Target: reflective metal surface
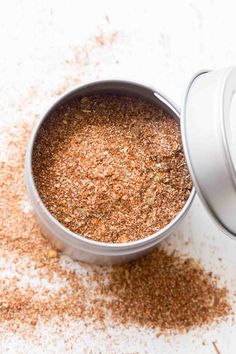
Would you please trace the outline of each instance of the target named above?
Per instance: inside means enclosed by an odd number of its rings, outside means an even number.
[[[185,154],[187,161],[197,193],[206,208],[214,220],[223,232],[232,238],[236,238],[236,177],[230,149],[230,134],[236,134],[236,132],[230,132],[229,117],[230,119],[230,107],[233,95],[236,89],[236,68],[229,68],[227,69],[210,72],[202,72],[195,75],[188,86],[184,98],[182,110],[181,125],[182,136]]]
[[[102,264],[118,264],[134,260],[150,251],[161,241],[173,232],[173,231],[186,214],[193,200],[196,191],[193,189],[189,198],[180,213],[163,229],[141,240],[123,244],[103,243],[87,239],[79,235],[72,232],[57,221],[49,212],[44,205],[39,196],[33,180],[32,171],[32,153],[35,140],[38,130],[45,119],[58,107],[73,98],[82,96],[109,92],[110,93],[137,96],[146,99],[155,104],[171,115],[175,119],[179,122],[179,112],[176,106],[168,99],[159,92],[152,88],[137,83],[117,80],[118,81],[99,81],[80,86],[62,96],[42,117],[32,133],[29,144],[26,158],[25,171],[26,186],[30,200],[41,224],[43,234],[59,249],[68,255],[75,259],[91,263]]]

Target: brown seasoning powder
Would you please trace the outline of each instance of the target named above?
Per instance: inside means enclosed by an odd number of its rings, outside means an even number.
[[[197,326],[208,325],[224,318],[230,314],[231,308],[227,298],[227,290],[218,288],[215,279],[192,260],[185,260],[174,254],[169,254],[158,248],[151,254],[138,261],[123,266],[110,268],[98,267],[92,267],[92,272],[83,264],[78,265],[83,271],[77,272],[69,267],[63,269],[60,254],[56,255],[52,250],[49,242],[41,235],[39,227],[32,213],[23,211],[22,204],[26,199],[23,174],[25,150],[31,126],[25,124],[16,126],[13,134],[8,133],[9,145],[9,154],[7,162],[2,162],[0,170],[0,199],[1,203],[0,228],[0,246],[1,256],[10,255],[12,265],[16,262],[19,273],[17,277],[3,279],[0,284],[0,334],[4,333],[5,324],[12,330],[24,333],[22,328],[25,324],[36,325],[38,320],[46,321],[53,319],[57,321],[59,328],[61,323],[65,324],[72,319],[82,319],[85,323],[92,320],[95,328],[99,323],[106,326],[106,319],[112,318],[115,325],[123,324],[127,326],[134,324],[151,327],[158,331],[185,331]],[[52,285],[56,285],[62,281],[66,284],[54,293],[48,290],[34,289],[29,285],[23,288],[20,284],[22,276],[31,272],[32,263],[40,278],[46,280]],[[112,326],[110,320],[107,325]]]
[[[185,330],[195,326],[196,322],[200,326],[208,323],[210,318],[223,317],[229,308],[225,301],[227,293],[226,289],[216,289],[216,283],[211,273],[207,274],[194,260],[189,258],[183,259],[173,253],[169,254],[164,250],[158,249],[149,255],[135,262],[117,268],[110,274],[109,281],[109,285],[102,287],[102,294],[111,295],[113,299],[110,304],[112,311],[114,321],[125,324],[128,323],[137,323],[143,326],[154,328],[158,326],[161,330]]]
[[[140,98],[110,95],[101,95],[76,99],[56,110],[41,126],[36,142],[33,154],[33,170],[36,186],[43,201],[54,217],[71,230],[88,238],[103,242],[126,242],[138,240],[146,237],[165,227],[180,212],[187,200],[191,191],[192,185],[183,152],[179,124],[169,115],[151,103]]]
[[[32,341],[32,329],[41,343],[44,343],[45,336],[39,338],[41,325],[47,326],[51,319],[62,337],[66,328],[70,328],[71,319],[87,324],[91,320],[97,332],[97,325],[102,326],[112,317],[114,324],[110,321],[105,325],[111,326],[136,324],[142,326],[155,328],[155,333],[166,333],[165,328],[175,332],[184,331],[203,325],[210,325],[226,318],[231,312],[231,307],[227,299],[227,290],[218,288],[216,280],[192,260],[186,261],[177,255],[169,254],[159,248],[141,260],[124,266],[109,268],[89,266],[74,261],[63,267],[64,258],[60,253],[52,249],[51,245],[42,235],[33,213],[24,209],[27,204],[23,174],[25,152],[33,122],[17,124],[12,130],[2,130],[2,135],[6,139],[7,159],[0,163],[0,271],[2,276],[0,284],[0,340],[11,331],[17,331],[17,336],[29,336]],[[76,74],[64,79],[64,84],[57,88],[58,93],[79,81],[82,68],[81,57],[86,56],[90,53],[90,48],[83,48],[76,57],[74,63],[69,62],[64,65],[75,66]],[[33,103],[32,90],[26,101],[20,103],[19,109],[24,115],[29,115],[28,107]],[[22,286],[22,280],[31,276],[40,284],[34,289],[30,282]],[[51,287],[55,287],[54,292],[41,286],[46,280]],[[11,272],[14,266],[17,271],[14,277]],[[196,314],[196,307],[199,303],[200,311]],[[80,335],[76,333],[75,343]],[[10,264],[4,262],[8,257]],[[184,300],[189,299],[191,306]],[[65,284],[58,289],[60,283]],[[137,292],[137,299],[133,296]],[[37,325],[40,320],[39,331]],[[160,314],[156,313],[158,307]]]

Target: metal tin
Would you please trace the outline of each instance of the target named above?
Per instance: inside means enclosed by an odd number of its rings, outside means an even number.
[[[28,194],[34,209],[40,222],[43,234],[59,249],[76,260],[99,264],[119,264],[136,259],[152,250],[157,244],[173,232],[181,221],[185,216],[193,200],[196,191],[193,189],[185,205],[178,215],[163,229],[141,240],[132,242],[119,244],[105,243],[90,240],[72,232],[57,221],[46,208],[39,196],[33,179],[32,170],[32,154],[33,148],[38,131],[43,121],[49,117],[54,110],[71,99],[77,97],[85,96],[104,93],[111,93],[136,96],[146,99],[155,104],[168,113],[179,122],[180,117],[178,108],[168,99],[164,95],[152,88],[137,83],[126,81],[115,80],[111,81],[99,81],[80,86],[62,96],[41,118],[32,133],[27,151],[25,169],[25,178]]]
[[[190,82],[185,92],[182,109],[181,127],[184,150],[190,172],[198,195],[206,208],[220,229],[229,236],[234,239],[236,238],[236,219],[235,215],[236,207],[236,172],[234,163],[236,155],[236,151],[232,149],[232,144],[231,135],[236,133],[232,131],[232,127],[230,123],[230,109],[233,96],[236,90],[236,68],[231,67],[223,70],[208,72],[204,71],[196,74]]]

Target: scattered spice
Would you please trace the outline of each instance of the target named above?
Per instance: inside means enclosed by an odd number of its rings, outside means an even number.
[[[0,224],[0,252],[2,261],[5,257],[9,257],[11,266],[15,264],[17,271],[16,277],[7,278],[3,278],[0,283],[0,323],[7,322],[12,330],[16,330],[26,323],[31,324],[38,321],[39,317],[48,318],[52,318],[60,314],[68,312],[65,308],[69,306],[72,312],[77,312],[82,316],[85,300],[85,290],[82,284],[82,279],[78,278],[73,272],[63,270],[59,262],[59,257],[54,258],[53,262],[51,261],[57,252],[51,248],[50,243],[42,236],[34,215],[31,211],[25,212],[22,206],[26,204],[27,200],[25,189],[23,174],[24,170],[24,158],[31,125],[25,123],[14,127],[14,132],[5,133],[9,141],[8,157],[7,162],[0,162],[0,205],[1,209]],[[53,286],[57,283],[67,279],[67,284],[58,291],[54,293],[50,293],[47,288],[44,291],[41,289],[34,290],[30,285],[24,288],[20,284],[22,277],[30,276],[33,268],[33,277],[38,279],[39,283],[46,280]],[[70,279],[75,284],[72,286],[77,293],[76,305],[72,305],[72,298],[68,301],[65,294],[70,293]],[[45,296],[42,300],[40,294]]]
[[[169,254],[159,248],[141,260],[122,266],[110,268],[98,267],[93,267],[71,261],[70,265],[64,267],[61,255],[52,259],[48,256],[52,250],[50,243],[43,237],[32,211],[26,212],[22,206],[27,202],[23,176],[25,151],[31,126],[26,123],[14,128],[14,133],[9,134],[8,162],[1,162],[0,175],[0,199],[1,203],[0,228],[0,245],[1,259],[8,256],[10,260],[11,268],[14,263],[17,270],[16,276],[2,279],[0,283],[0,327],[7,324],[12,331],[18,331],[26,324],[35,327],[39,320],[46,321],[53,319],[57,319],[58,326],[72,320],[82,320],[86,323],[92,322],[94,327],[99,325],[103,328],[110,325],[110,318],[117,325],[123,324],[127,326],[134,324],[157,329],[163,334],[168,330],[177,331],[185,331],[197,326],[209,325],[226,317],[230,314],[231,309],[227,299],[227,290],[218,288],[216,280],[213,275],[206,272],[194,261],[190,259],[183,259],[176,253]],[[31,275],[31,271],[33,279],[39,282],[39,287],[33,287],[30,282],[22,287],[21,279]],[[50,287],[43,288],[42,284],[47,281]]]
[[[142,326],[147,326],[153,328],[159,327],[162,332],[167,330],[184,331],[196,326],[206,325],[215,319],[223,317],[231,309],[225,300],[227,293],[226,289],[218,289],[216,286],[216,281],[213,276],[208,274],[200,267],[198,263],[191,259],[183,259],[177,254],[173,253],[169,254],[165,251],[161,249],[157,249],[156,251],[140,260],[120,267],[115,267],[109,275],[109,281],[108,285],[101,288],[103,296],[112,296],[112,300],[109,304],[115,322],[126,324],[129,323],[137,323]]]
[[[110,95],[101,95],[76,99],[58,109],[43,123],[37,138],[33,154],[33,172],[37,188],[42,199],[49,211],[64,225],[76,233],[98,241],[120,243],[138,240],[150,235],[166,226],[180,211],[188,198],[191,191],[192,185],[182,149],[181,137],[179,124],[169,115],[151,103],[140,98]]]
[[[97,45],[103,47],[108,45],[112,45],[115,41],[117,37],[117,32],[112,32],[111,34],[107,35],[106,35],[103,33],[101,33],[95,37]],[[107,21],[109,22],[108,18],[107,16]]]
[[[141,285],[138,279],[132,276],[132,269],[140,268],[140,274],[147,274],[151,266],[163,268],[165,264],[163,254],[157,249],[140,262],[136,262],[128,267],[108,268],[93,267],[70,260],[59,253],[54,259],[49,257],[52,246],[41,234],[39,226],[29,205],[25,191],[23,173],[26,146],[33,123],[32,113],[36,108],[34,95],[38,96],[39,106],[48,99],[48,89],[44,94],[41,87],[41,92],[30,89],[25,99],[19,102],[19,106],[14,113],[18,114],[17,109],[21,112],[23,117],[30,116],[30,124],[21,123],[9,129],[4,129],[1,121],[1,137],[8,141],[3,152],[4,161],[0,161],[0,274],[0,327],[1,349],[8,351],[30,352],[42,350],[55,351],[55,345],[60,347],[59,351],[77,352],[78,348],[85,352],[92,352],[101,341],[97,329],[116,325],[123,342],[127,341],[131,349],[132,345],[133,331],[128,335],[123,332],[123,327],[118,327],[122,322],[128,327],[133,323],[138,324],[141,338],[143,334],[139,315],[137,320],[129,315],[123,318],[111,304],[112,300],[117,303],[120,296],[121,314],[127,309],[130,296],[130,288],[138,288],[139,299],[141,290],[144,286],[144,276],[140,276]],[[191,321],[193,327],[198,326],[202,323],[209,324],[225,319],[230,313],[230,307],[226,295],[226,290],[221,289],[222,293],[221,303],[222,313],[218,312],[220,305],[214,304],[211,311],[206,308],[208,317],[202,321],[201,317]],[[80,49],[74,61],[75,66],[68,77],[62,77],[63,83],[54,94],[59,94],[81,80],[80,72],[88,70],[87,66],[83,67],[80,61],[90,53],[90,47],[83,53]],[[199,282],[199,289],[206,282],[212,285],[212,289],[215,298],[219,295],[216,280],[202,269],[202,278]],[[106,334],[101,335],[115,353],[119,347],[118,337],[109,329]],[[163,322],[168,315],[165,296],[159,306],[163,315]],[[158,281],[160,273],[157,272],[156,281],[152,283],[150,290],[153,294],[159,291],[159,285]],[[148,308],[147,313],[155,310],[156,302],[148,304],[148,297],[143,308]],[[126,297],[116,290],[118,285],[124,283],[124,292],[128,291]],[[141,344],[141,352],[146,344],[146,336],[143,344],[138,334],[134,341]],[[166,331],[155,327],[154,332],[164,336]],[[88,338],[94,338],[93,349],[88,348]],[[171,253],[169,260],[174,263],[182,261],[180,257],[176,260]],[[159,317],[151,322],[151,326],[159,326]],[[137,303],[131,304],[134,314],[137,310]],[[177,289],[174,283],[171,293],[175,296]],[[80,327],[81,322],[87,326],[92,320],[92,327]],[[145,328],[150,325],[150,320],[146,314],[147,324]],[[188,288],[182,293],[183,297],[187,296]],[[168,289],[169,275],[167,274],[166,283]],[[111,323],[110,316],[114,319],[115,325]],[[179,327],[174,327],[174,331],[179,331]],[[24,339],[28,342],[28,351]],[[178,269],[182,270],[181,262]],[[59,183],[55,188],[61,188]],[[151,280],[148,278],[148,287]],[[128,242],[124,237],[123,242]],[[147,294],[144,290],[143,297]],[[213,311],[216,305],[216,312]]]

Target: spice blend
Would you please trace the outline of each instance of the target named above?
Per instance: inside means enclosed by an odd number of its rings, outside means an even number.
[[[9,135],[8,158],[7,162],[2,162],[0,170],[0,200],[2,204],[0,219],[0,247],[1,261],[9,256],[9,268],[14,275],[5,274],[2,262],[0,266],[2,278],[0,284],[0,335],[7,329],[25,334],[24,326],[29,324],[34,329],[39,320],[41,324],[52,320],[56,322],[58,330],[67,326],[67,331],[72,320],[82,321],[86,323],[93,323],[94,328],[99,325],[103,328],[122,325],[128,326],[135,325],[154,328],[159,333],[160,328],[162,333],[186,331],[197,326],[208,325],[226,318],[231,312],[231,307],[227,298],[227,290],[223,288],[218,288],[216,279],[191,259],[185,260],[177,254],[167,252],[158,248],[153,252],[140,260],[118,267],[93,267],[71,261],[67,264],[61,255],[51,248],[50,243],[40,234],[40,229],[32,212],[26,211],[23,207],[27,201],[23,177],[25,152],[31,127],[26,124],[15,127],[13,135]]]
[[[134,97],[110,95],[98,95],[73,100],[59,108],[43,123],[38,134],[33,153],[33,173],[37,189],[44,203],[53,216],[72,231],[94,240],[104,242],[120,243],[138,240],[150,235],[166,226],[182,209],[191,191],[192,185],[182,149],[181,137],[179,124],[169,115],[148,101]]]
[[[101,344],[101,339],[110,345],[114,352],[119,351],[120,337],[131,351],[133,343],[141,343],[139,352],[146,343],[146,330],[153,326],[155,334],[166,333],[165,327],[177,332],[203,325],[209,325],[225,319],[232,312],[227,297],[227,289],[218,289],[216,280],[200,267],[196,267],[193,261],[188,261],[189,267],[184,266],[184,260],[179,256],[158,249],[141,260],[124,266],[110,268],[90,266],[70,260],[53,249],[48,240],[43,237],[33,212],[29,207],[23,178],[25,153],[32,125],[38,117],[33,118],[33,112],[38,111],[34,96],[30,88],[27,100],[21,101],[15,113],[22,112],[22,121],[14,127],[3,127],[1,122],[1,137],[4,137],[3,161],[0,161],[0,298],[0,346],[12,351],[28,352],[24,346],[24,339],[28,344],[28,351],[33,351],[37,342],[37,350],[55,351],[55,345],[59,343],[59,352],[91,352]],[[186,319],[190,318],[189,327],[185,327],[187,321],[180,320],[180,311],[185,314],[186,304],[181,300],[183,308],[174,305],[174,299],[179,295],[188,298],[189,287],[182,287],[182,292],[178,291],[178,281],[174,282],[174,275],[180,273],[185,279],[191,276],[194,285],[197,278],[199,287],[193,286],[192,298],[197,298],[199,303],[206,304],[206,314],[202,311],[195,317],[195,307],[193,312],[187,306]],[[75,62],[77,75],[73,69],[69,78],[62,78],[64,83],[57,88],[58,94],[81,79],[80,74],[83,69],[80,57],[92,51],[86,48],[79,52]],[[138,289],[138,299],[144,299],[141,309],[144,313],[143,319],[138,305],[131,293],[132,289]],[[42,106],[42,101],[48,100],[48,91],[39,86],[42,94],[38,98],[38,107]],[[121,324],[129,328],[132,323],[138,325],[139,334],[132,329],[128,335]],[[203,289],[208,287],[214,301],[209,302],[209,298]],[[170,309],[173,319],[178,318],[171,328]],[[23,122],[26,116],[30,116],[31,124]],[[97,326],[104,328],[105,332],[99,334]],[[93,348],[89,347],[88,339],[92,338]],[[160,309],[162,316],[157,316],[156,307]],[[153,301],[154,293],[158,293],[158,300]],[[108,332],[103,325],[107,318]],[[121,309],[120,314],[115,307],[118,303]],[[152,295],[148,296],[146,291],[149,287]],[[155,282],[151,280],[151,274],[155,276]],[[92,320],[92,327],[86,325]],[[144,277],[151,271],[150,277]],[[164,276],[164,266],[167,271]],[[158,330],[162,326],[162,333]],[[166,268],[167,259],[169,264]],[[87,65],[85,71],[89,70]]]
[[[211,273],[207,273],[201,268],[197,262],[190,258],[183,259],[179,255],[174,253],[169,254],[160,248],[138,261],[114,268],[109,277],[109,284],[102,289],[102,294],[111,295],[112,301],[107,305],[111,310],[115,322],[126,324],[131,323],[154,328],[158,327],[162,331],[170,330],[183,331],[191,328],[198,324],[198,326],[209,324],[209,319],[215,319],[223,317],[230,310],[230,306],[225,302],[227,291],[225,288],[221,289],[216,289],[216,280]]]

